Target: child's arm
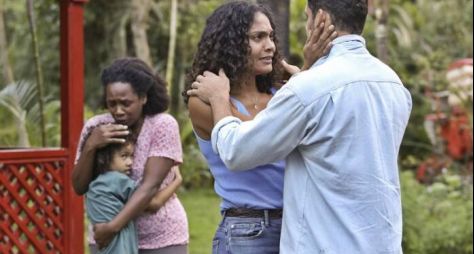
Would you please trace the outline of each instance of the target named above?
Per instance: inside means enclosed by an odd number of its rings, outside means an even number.
[[[150,202],[148,206],[145,210],[144,212],[149,213],[156,213],[173,195],[181,185],[182,181],[182,177],[178,168],[175,171],[175,179],[166,187],[162,190],[157,193]]]

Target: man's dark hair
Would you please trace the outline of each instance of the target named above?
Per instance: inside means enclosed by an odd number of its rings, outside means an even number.
[[[109,66],[102,71],[101,79],[104,90],[103,101],[104,107],[106,107],[105,98],[105,89],[109,84],[117,82],[127,83],[130,84],[136,94],[142,98],[146,96],[147,97],[147,101],[143,108],[143,115],[153,115],[165,112],[168,108],[169,102],[169,98],[166,87],[166,83],[157,75],[153,71],[145,62],[137,58],[122,58],[116,60]]]
[[[366,19],[368,12],[368,7],[367,0],[308,0],[308,6],[314,15],[315,16],[318,10],[321,9],[327,12],[331,15],[332,20],[337,30],[347,32],[353,34],[362,34],[365,24]]]
[[[245,1],[236,1],[224,4],[218,8],[208,17],[193,63],[191,70],[187,77],[185,90],[182,94],[186,103],[189,97],[186,93],[190,88],[197,76],[203,74],[204,71],[210,71],[217,74],[222,67],[230,81],[231,90],[238,89],[240,85],[242,74],[248,70],[249,58],[251,50],[249,43],[248,33],[254,21],[255,14],[261,12],[269,19],[272,28],[276,34],[276,27],[271,12],[263,6]],[[274,53],[273,62],[273,71],[266,75],[261,75],[256,77],[257,85],[258,90],[263,93],[271,93],[271,89],[274,84],[281,80],[281,75],[283,68],[281,64],[282,57],[279,52],[279,42],[275,36],[274,41],[276,49]]]

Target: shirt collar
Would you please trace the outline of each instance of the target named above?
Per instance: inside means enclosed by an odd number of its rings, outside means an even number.
[[[332,41],[333,45],[340,44],[347,42],[353,41],[362,43],[365,47],[365,40],[362,36],[354,34],[348,34],[350,35],[345,35],[337,37],[337,38]]]
[[[338,49],[338,45],[349,44],[348,48],[353,48],[354,43],[355,44],[359,44],[361,46],[365,47],[366,43],[364,38],[362,36],[354,34],[351,34],[347,35],[343,35],[338,37],[332,41],[333,46],[328,54],[322,57],[315,62],[311,68],[318,66],[326,62],[329,57],[340,54],[338,53],[342,50]],[[344,45],[343,48],[345,48]]]

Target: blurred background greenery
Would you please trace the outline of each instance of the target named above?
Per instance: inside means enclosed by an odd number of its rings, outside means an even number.
[[[404,249],[407,254],[473,253],[472,192],[472,150],[460,158],[454,158],[429,137],[426,130],[426,116],[441,111],[450,117],[451,109],[433,107],[434,95],[445,90],[455,93],[446,77],[450,64],[458,59],[473,58],[473,0],[373,0],[364,34],[369,50],[394,68],[412,94],[414,103],[411,119],[400,152],[400,159],[404,217]],[[190,65],[207,16],[226,0],[91,0],[85,7],[85,120],[101,111],[100,70],[118,56],[138,56],[147,62],[168,81],[172,102],[170,112],[179,120],[185,161],[181,168],[184,179],[180,194],[190,218],[191,240],[191,254],[209,253],[212,235],[218,222],[218,199],[212,191],[213,180],[196,144],[185,106],[180,97],[184,84],[184,77]],[[60,142],[59,95],[59,6],[57,0],[16,1],[0,0],[0,98],[0,147],[58,147]],[[280,40],[284,42],[282,49],[287,59],[294,64],[301,64],[302,47],[305,40],[305,0],[283,0],[267,2],[276,14],[280,30]],[[469,98],[461,101],[459,105],[467,117],[467,129],[472,131],[472,89]],[[25,3],[32,3],[31,9]],[[432,160],[438,162],[434,167]]]

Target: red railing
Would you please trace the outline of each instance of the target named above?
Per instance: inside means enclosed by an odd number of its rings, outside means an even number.
[[[5,151],[0,154],[0,205],[2,212],[0,219],[0,253],[64,253],[65,218],[63,196],[66,179],[64,175],[66,164],[68,157],[65,150],[42,150],[38,151]]]
[[[80,254],[84,253],[84,214],[82,198],[74,194],[71,184],[71,174],[74,164],[74,156],[83,122],[84,43],[83,34],[83,4],[89,0],[60,0],[61,40],[60,44],[61,58],[61,148],[55,149],[42,149],[0,150],[0,254],[33,253],[53,253]]]

